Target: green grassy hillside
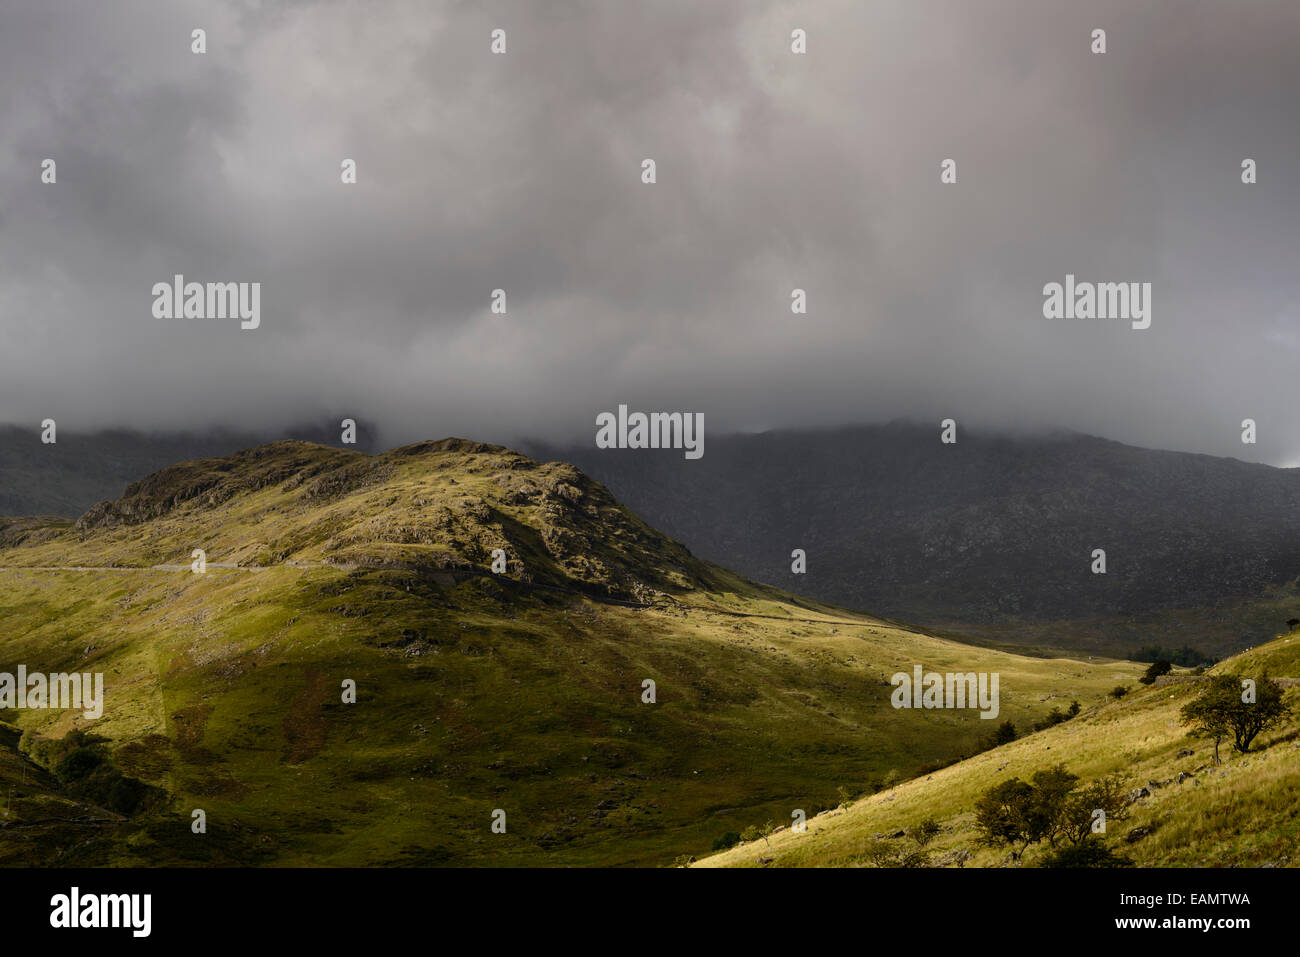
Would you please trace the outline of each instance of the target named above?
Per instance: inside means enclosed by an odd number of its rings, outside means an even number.
[[[301,443],[277,443],[221,459],[184,463],[136,483],[76,521],[0,520],[0,671],[100,671],[106,676],[105,711],[97,722],[71,711],[8,710],[2,716],[23,732],[21,750],[40,762],[68,751],[73,730],[93,731],[103,774],[149,787],[147,802],[57,836],[58,861],[78,864],[247,863],[270,864],[661,864],[704,852],[725,832],[838,803],[841,787],[857,792],[868,780],[902,779],[974,752],[993,726],[972,711],[895,711],[887,676],[921,662],[928,670],[999,671],[1002,717],[1024,724],[1075,698],[1088,706],[1141,669],[1131,663],[1033,658],[919,634],[897,624],[807,602],[698,560],[618,505],[603,488],[566,464],[539,464],[502,448],[446,439],[371,456]],[[97,806],[86,782],[45,778],[47,797]],[[35,815],[38,792],[30,782],[13,821]],[[207,573],[188,570],[194,548],[207,551]],[[190,832],[192,810],[206,812],[207,834]],[[506,573],[489,571],[496,547],[507,553]],[[506,834],[490,830],[495,809],[506,811]],[[641,701],[645,679],[656,681],[656,703]],[[342,684],[356,681],[356,703],[343,703]]]
[[[1221,749],[1222,765],[1213,765],[1213,743],[1188,735],[1191,728],[1180,720],[1180,708],[1198,692],[1195,678],[1177,674],[1122,697],[1089,707],[1074,719],[809,820],[805,833],[784,831],[699,861],[700,866],[870,866],[890,850],[914,850],[915,841],[900,834],[930,818],[939,823],[940,833],[925,849],[931,866],[999,866],[1012,864],[1008,850],[978,846],[974,807],[980,794],[1013,776],[1028,781],[1035,772],[1059,765],[1086,780],[1117,774],[1128,790],[1147,789],[1130,807],[1129,819],[1108,825],[1107,842],[1142,867],[1300,866],[1300,724],[1293,709],[1289,723],[1261,735],[1248,754],[1235,754],[1227,741]],[[1300,678],[1300,635],[1286,635],[1217,665],[1210,673]],[[1030,848],[1018,863],[1032,867],[1051,850],[1046,846]],[[1294,703],[1300,690],[1290,687],[1286,694]]]

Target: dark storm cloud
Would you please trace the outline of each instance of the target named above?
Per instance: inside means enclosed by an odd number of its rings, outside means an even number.
[[[628,3],[380,3],[218,4],[46,0],[5,4],[0,40],[5,122],[0,128],[0,403],[6,420],[33,423],[49,415],[73,431],[101,426],[266,428],[329,414],[368,417],[395,442],[454,434],[508,441],[521,436],[591,440],[596,413],[617,407],[703,411],[709,430],[915,418],[1022,427],[1064,426],[1132,442],[1286,463],[1300,457],[1300,423],[1292,413],[1300,341],[1296,289],[1300,5],[1278,2],[1168,2]],[[245,332],[234,322],[154,319],[150,287],[178,272],[195,281],[261,281],[262,328]],[[1042,319],[1042,286],[1065,278],[1153,283],[1153,325]],[[809,315],[789,314],[791,288],[808,290]],[[1259,421],[1260,445],[1240,445],[1244,417]],[[58,160],[58,185],[39,184],[40,160]],[[1258,160],[1260,183],[1240,184],[1241,158]],[[358,185],[339,184],[342,158],[358,161]],[[957,160],[958,184],[939,185],[939,162]],[[793,28],[808,30],[808,55],[788,52]],[[208,30],[208,54],[189,53],[192,28]],[[490,315],[489,295],[504,287],[510,314]],[[508,54],[489,54],[489,32],[507,30]],[[1092,28],[1107,29],[1108,53],[1089,53]],[[640,184],[640,161],[655,158],[659,183]]]

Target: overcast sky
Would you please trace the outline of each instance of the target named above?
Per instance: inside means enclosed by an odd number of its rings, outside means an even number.
[[[0,419],[31,426],[50,416],[64,429],[265,427],[346,414],[375,421],[393,443],[445,436],[593,441],[596,413],[617,408],[703,412],[707,431],[913,419],[1011,427],[1065,427],[1139,444],[1289,464],[1300,462],[1300,243],[1300,4],[1290,0],[731,2],[376,2],[238,3],[4,0],[0,24]],[[1116,321],[1044,319],[1042,287],[1070,273],[1082,280],[1152,282],[1152,325],[1142,332]],[[236,321],[155,319],[151,287],[178,273],[193,281],[261,281],[261,328],[243,332]],[[1240,421],[1259,421],[1259,445],[1240,444]],[[790,314],[792,288],[807,289],[808,315]],[[1244,157],[1258,161],[1258,184],[1240,183]],[[342,159],[357,160],[358,184],[340,183]],[[790,53],[792,29],[807,30],[807,55]],[[508,315],[489,312],[493,289],[506,289]],[[207,54],[191,53],[191,29],[207,30]],[[940,162],[957,161],[957,184],[940,184]],[[506,30],[507,53],[490,53],[490,31]],[[45,157],[57,160],[57,184],[39,181]],[[641,183],[642,159],[656,160],[658,183]],[[1107,53],[1089,51],[1096,27],[1107,30]]]

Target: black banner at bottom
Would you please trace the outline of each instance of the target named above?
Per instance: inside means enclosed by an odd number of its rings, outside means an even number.
[[[879,869],[706,871],[654,870],[434,870],[271,869],[118,870],[0,870],[8,943],[34,938],[64,939],[77,945],[113,940],[126,945],[270,942],[331,945],[384,939],[397,934],[445,934],[451,925],[488,936],[495,945],[515,938],[534,943],[563,926],[563,939],[610,943],[652,936],[668,942],[714,930],[742,936],[788,920],[853,930],[876,942],[917,940],[933,929],[950,945],[964,926],[978,943],[991,928],[1051,926],[1055,941],[1107,940],[1181,943],[1196,935],[1227,944],[1259,932],[1272,936],[1291,926],[1298,886],[1293,872],[1285,870],[883,870]]]

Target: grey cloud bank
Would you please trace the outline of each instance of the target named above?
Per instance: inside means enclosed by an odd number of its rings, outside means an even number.
[[[714,436],[738,429],[911,419],[1013,428],[1064,427],[1140,444],[1288,464],[1300,458],[1300,423],[1293,413],[1300,348],[1296,285],[1300,6],[1289,2],[1130,2],[660,3],[85,3],[15,0],[0,12],[0,331],[0,418],[29,426],[51,416],[64,428],[263,428],[341,411],[375,420],[394,443],[444,435],[591,441],[598,412],[618,407],[699,410]],[[152,315],[152,287],[175,276],[261,282],[260,324],[167,322]],[[1043,286],[1067,276],[1151,284],[1151,327],[1044,319]],[[1259,445],[1240,444],[1242,419],[1258,421]],[[790,30],[807,30],[808,55],[790,54]],[[490,55],[489,32],[507,30],[508,53]],[[793,288],[807,289],[808,314],[790,314]],[[340,184],[343,159],[357,160],[357,185]],[[207,54],[189,52],[193,28],[207,30]],[[40,183],[41,160],[57,160],[57,184]],[[1109,52],[1091,54],[1089,35],[1106,28]],[[1241,184],[1240,162],[1258,161],[1258,183]],[[658,183],[640,183],[645,157],[657,160]],[[956,160],[956,184],[939,183],[943,159]],[[508,314],[491,314],[491,293],[506,290]]]

